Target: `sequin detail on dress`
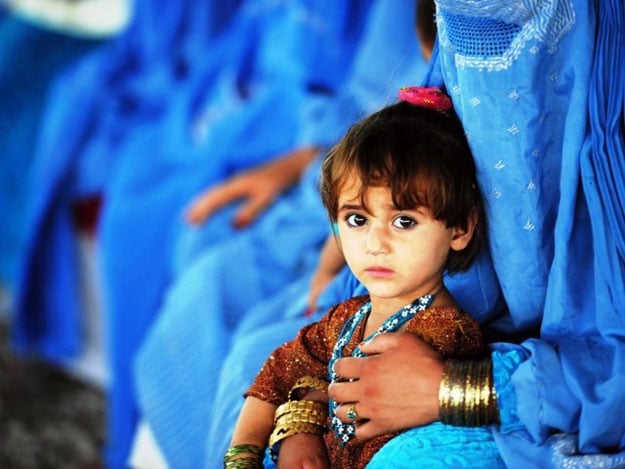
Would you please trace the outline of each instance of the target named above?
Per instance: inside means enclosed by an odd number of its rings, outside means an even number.
[[[333,349],[332,356],[329,362],[329,376],[332,381],[341,380],[334,370],[334,364],[336,360],[342,357],[344,348],[351,340],[356,329],[368,316],[371,310],[371,303],[368,301],[360,307],[357,313],[346,322]],[[409,305],[405,306],[384,321],[382,325],[365,340],[366,342],[383,333],[392,332],[397,330],[404,324],[418,313],[423,311],[430,306],[435,296],[427,294],[419,298]],[[355,436],[355,423],[344,424],[335,414],[339,404],[331,399],[329,405],[331,422],[330,429],[334,431],[336,438],[340,440],[341,447]],[[367,355],[357,346],[351,354],[355,357],[364,357]]]

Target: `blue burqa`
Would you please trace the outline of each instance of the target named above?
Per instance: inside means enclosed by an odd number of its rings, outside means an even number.
[[[438,5],[439,48],[438,61],[440,74],[464,123],[476,161],[480,188],[484,197],[489,225],[489,243],[493,264],[509,309],[509,323],[500,331],[525,335],[536,327],[536,335],[515,345],[509,341],[493,344],[494,371],[501,416],[501,427],[493,428],[498,449],[508,467],[617,467],[625,466],[625,424],[621,410],[625,408],[625,325],[624,162],[624,142],[625,8],[621,1],[467,1],[439,0]],[[371,461],[384,467],[410,467],[416,460],[399,440],[391,442]]]
[[[79,289],[80,272],[76,249],[77,235],[72,215],[75,202],[92,196],[106,199],[116,177],[118,164],[124,159],[122,149],[132,134],[163,118],[168,108],[172,92],[188,80],[195,62],[217,38],[235,10],[238,0],[213,2],[159,2],[152,0],[137,0],[133,22],[123,34],[90,53],[78,63],[64,70],[52,84],[43,115],[32,163],[33,180],[32,205],[26,221],[24,251],[16,281],[16,303],[12,326],[14,345],[20,352],[33,352],[48,360],[63,364],[69,362],[81,353],[83,344],[83,307]],[[114,446],[118,433],[109,428],[110,440]]]

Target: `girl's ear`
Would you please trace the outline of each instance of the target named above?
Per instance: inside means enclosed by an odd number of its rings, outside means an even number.
[[[450,248],[455,251],[460,251],[467,247],[473,236],[474,231],[477,223],[478,214],[474,211],[470,215],[467,220],[467,224],[466,229],[460,226],[452,227],[452,235],[451,239]]]

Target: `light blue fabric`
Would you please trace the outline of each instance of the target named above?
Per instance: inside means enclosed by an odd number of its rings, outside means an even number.
[[[501,2],[497,1],[472,2],[439,0],[439,71],[464,123],[477,164],[479,185],[485,199],[489,228],[489,243],[493,261],[509,310],[511,327],[504,331],[522,334],[540,326],[540,337],[517,344],[496,343],[495,375],[503,392],[499,402],[504,424],[494,435],[502,458],[509,467],[624,467],[625,423],[616,409],[625,408],[623,317],[625,311],[622,207],[623,141],[623,48],[614,45],[623,43],[624,4],[616,1]],[[493,37],[500,37],[499,48],[482,47]],[[506,373],[511,374],[512,390],[502,388]],[[510,22],[519,27],[510,35]],[[505,368],[515,360],[521,365]]]
[[[367,466],[367,469],[401,469],[424,468],[441,469],[446,468],[501,469],[506,467],[500,456],[491,432],[489,428],[464,428],[449,426],[437,422],[427,426],[410,429],[387,442],[377,453]]]

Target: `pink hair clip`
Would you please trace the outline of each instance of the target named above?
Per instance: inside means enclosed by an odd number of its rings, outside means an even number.
[[[443,112],[452,109],[452,102],[450,97],[438,87],[402,87],[399,91],[398,96],[400,100],[416,105]]]

